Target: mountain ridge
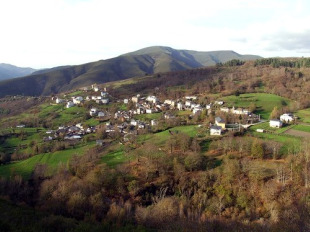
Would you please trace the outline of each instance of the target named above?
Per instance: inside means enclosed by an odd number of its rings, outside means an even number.
[[[28,67],[20,67],[10,64],[4,63],[0,63],[0,81],[9,79],[14,78],[26,76],[31,74],[36,71],[35,69]]]
[[[141,76],[173,71],[178,71],[215,65],[220,62],[225,62],[232,59],[250,60],[262,58],[258,56],[244,56],[232,51],[223,51],[203,52],[187,50],[177,50],[169,47],[161,46],[152,46],[128,53],[112,58],[88,63],[80,65],[57,67],[50,69],[36,72],[32,75],[26,77],[17,78],[0,82],[0,97],[7,95],[28,95],[33,96],[46,95],[50,95],[71,90],[96,83],[101,84],[108,82]]]

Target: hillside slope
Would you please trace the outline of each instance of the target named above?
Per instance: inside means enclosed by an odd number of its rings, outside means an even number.
[[[19,78],[0,82],[0,97],[7,95],[30,95],[34,96],[43,95],[49,95],[78,88],[96,83],[103,83],[151,74],[164,72],[184,70],[213,65],[220,62],[225,62],[232,59],[250,60],[260,58],[257,56],[243,56],[232,51],[201,52],[184,50],[178,50],[167,47],[156,46],[138,50],[138,51],[126,54],[110,59],[74,66],[70,66],[60,67],[35,73],[27,77]]]
[[[35,70],[36,69],[28,68],[23,68],[15,66],[10,64],[0,63],[0,81],[13,78],[19,77],[26,76],[33,73]]]

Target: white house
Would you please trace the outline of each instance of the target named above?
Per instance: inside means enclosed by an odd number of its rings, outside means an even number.
[[[221,106],[220,111],[228,113],[230,110],[228,107],[222,107]]]
[[[102,104],[108,104],[109,103],[109,99],[108,98],[104,98],[102,99],[101,100]]]
[[[101,96],[105,98],[108,97],[108,93],[104,91],[102,91],[101,94]]]
[[[128,104],[129,100],[130,99],[124,99],[124,104]]]
[[[187,107],[191,107],[192,103],[192,102],[188,100],[188,101],[185,102],[185,106]]]
[[[178,103],[177,104],[177,109],[181,111],[181,109],[182,111],[184,107],[182,103],[180,102]]]
[[[206,105],[206,109],[211,109],[212,105],[211,103]]]
[[[97,113],[97,109],[96,108],[92,108],[89,113],[90,113],[90,116],[95,116]]]
[[[138,103],[139,101],[139,97],[137,96],[133,96],[131,100],[132,100],[133,103]]]
[[[75,104],[71,101],[69,101],[68,103],[67,101],[66,108],[70,108],[74,106]]]
[[[82,123],[79,123],[75,125],[77,127],[81,129],[83,129],[83,127]]]
[[[277,119],[271,119],[269,123],[270,127],[277,128],[278,128],[282,127],[283,123],[283,122]]]
[[[283,123],[284,122],[288,123],[293,121],[294,120],[294,116],[290,113],[284,113],[286,114],[282,114],[280,117],[280,119]]]
[[[138,114],[144,114],[146,112],[145,109],[146,108],[140,107],[139,108],[138,107],[136,111],[137,113]]]
[[[167,98],[164,102],[164,104],[165,104],[175,107],[175,101],[168,99]]]
[[[188,100],[196,100],[197,98],[197,96],[185,96],[185,99]]]
[[[222,127],[220,126],[211,126],[210,129],[210,135],[221,135],[222,129]]]
[[[75,97],[73,97],[73,103],[75,104],[79,104],[83,101],[83,97],[79,96]]]
[[[140,122],[138,124],[138,128],[140,129],[144,129],[145,128],[145,124]]]
[[[244,115],[248,115],[250,113],[249,110],[241,108],[234,108],[233,106],[232,111],[233,114]]]
[[[215,104],[222,105],[224,104],[224,101],[215,101]]]
[[[151,102],[155,104],[158,100],[156,96],[148,96],[146,99],[146,101]]]
[[[154,113],[154,110],[152,109],[148,109],[150,108],[146,109],[146,114],[150,114]]]
[[[97,92],[99,91],[99,87],[98,86],[94,86],[93,89],[96,93]]]
[[[101,111],[99,112],[98,113],[98,117],[105,117],[105,113]]]
[[[59,104],[64,102],[64,99],[56,98],[56,104]]]
[[[130,123],[131,125],[136,126],[138,125],[138,121],[137,121],[133,119],[132,119]]]
[[[151,122],[151,126],[155,126],[159,123],[154,119],[152,119]]]
[[[201,113],[202,112],[202,108],[199,106],[195,106],[197,107],[193,108],[193,114],[195,114],[199,112]]]

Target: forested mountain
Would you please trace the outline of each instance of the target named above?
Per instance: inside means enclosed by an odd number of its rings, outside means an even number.
[[[203,52],[183,50],[178,50],[167,47],[149,47],[135,52],[126,54],[110,59],[74,66],[66,66],[37,72],[30,76],[0,82],[0,97],[7,95],[29,95],[33,96],[48,95],[66,91],[93,84],[94,83],[103,83],[151,74],[164,72],[184,70],[213,65],[227,61],[232,59],[249,60],[258,58],[258,56],[245,55],[241,55],[232,51],[225,51]]]
[[[26,76],[33,73],[35,70],[36,69],[28,68],[23,68],[15,66],[10,64],[0,63],[0,81],[3,80],[19,77]]]

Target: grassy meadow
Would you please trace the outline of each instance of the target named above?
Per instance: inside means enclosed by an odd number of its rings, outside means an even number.
[[[256,106],[256,109],[254,113],[259,114],[260,114],[262,119],[269,119],[270,114],[274,107],[276,106],[280,108],[280,107],[285,106],[289,106],[289,105],[291,101],[290,100],[273,94],[261,93],[251,93],[249,94],[241,94],[238,96],[233,95],[221,98],[225,103],[225,105],[231,107],[233,106],[238,107],[242,107],[246,108],[249,107],[253,102]]]

